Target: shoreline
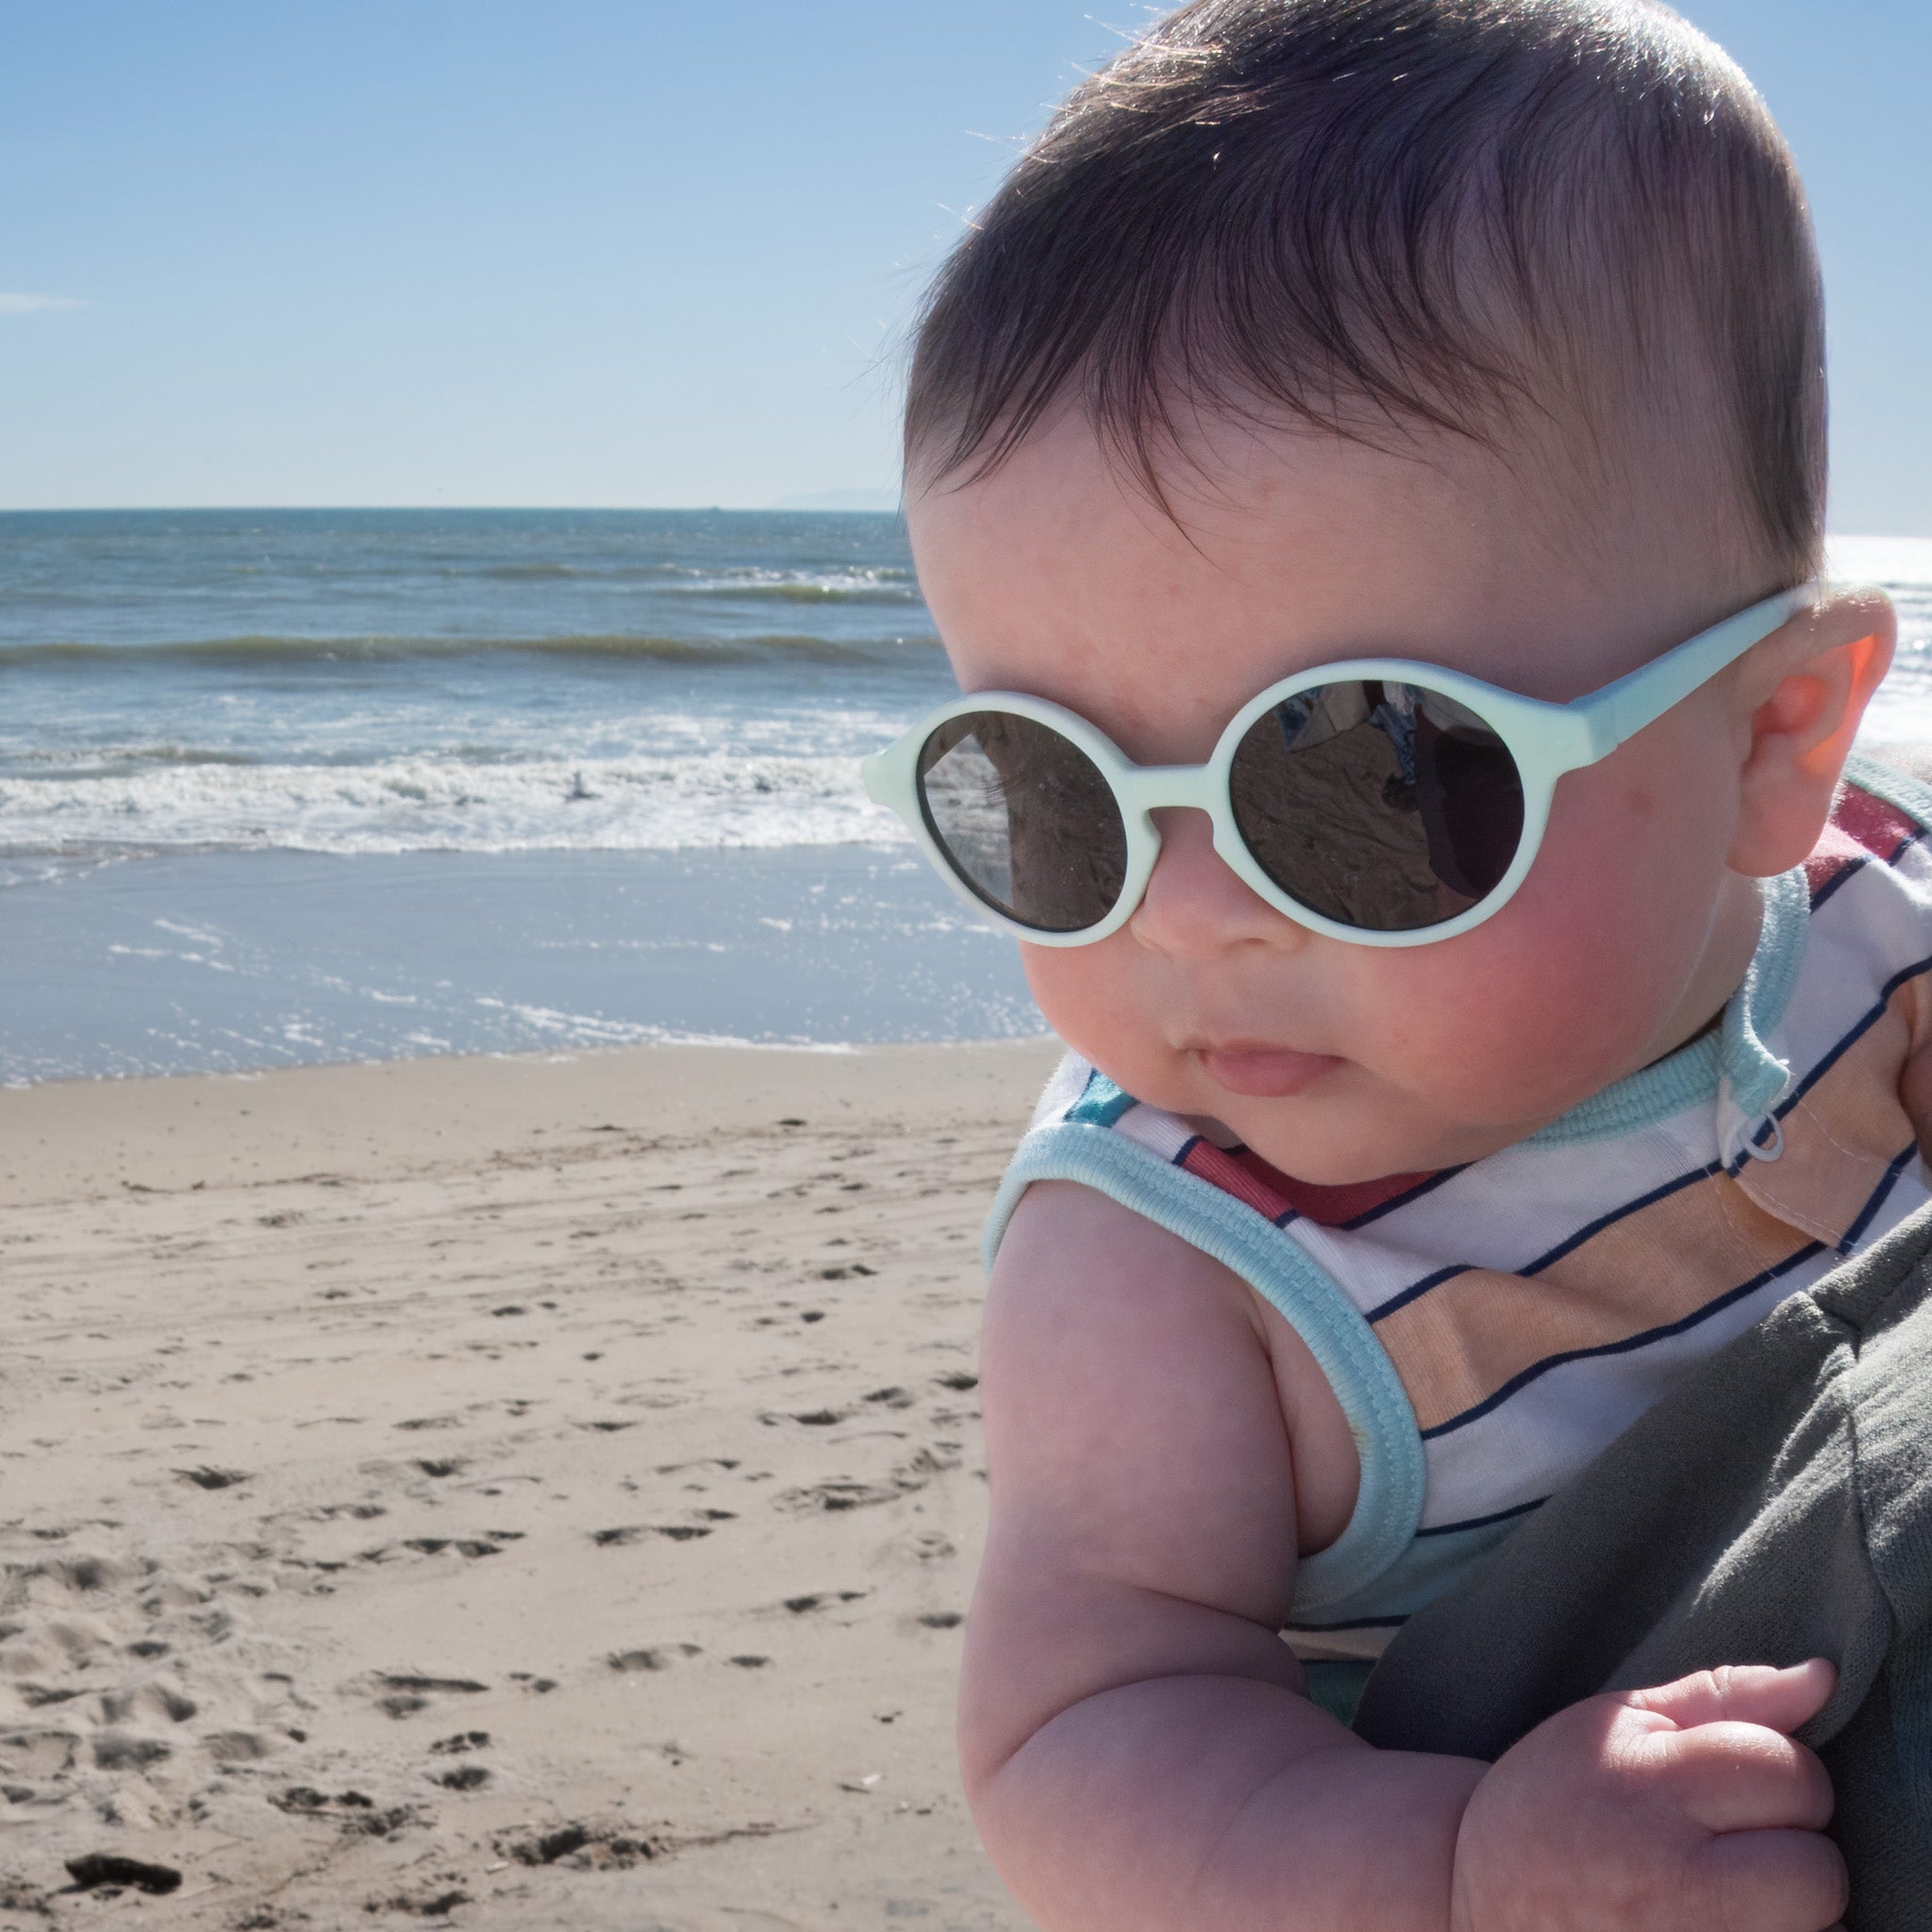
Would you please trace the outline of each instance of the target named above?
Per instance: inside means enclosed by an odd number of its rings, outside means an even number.
[[[520,1139],[612,1130],[651,1139],[749,1130],[785,1117],[817,1128],[865,1117],[910,1130],[917,1108],[895,1096],[925,1095],[942,1112],[1009,1107],[1024,1087],[1028,1107],[1063,1050],[1049,1035],[1024,1039],[873,1044],[682,1041],[525,1053],[454,1053],[208,1073],[82,1076],[0,1088],[0,1209],[49,1198],[81,1198],[117,1185],[164,1191],[203,1185],[262,1185],[375,1156],[408,1158],[433,1137],[438,1166],[493,1158]]]
[[[1037,1042],[812,1050],[664,1047],[289,1069],[254,1075],[62,1082],[0,1092],[0,1197],[10,1288],[0,1362],[0,1459],[13,1468],[0,1656],[0,1932],[80,1922],[99,1902],[67,1891],[66,1859],[105,1853],[179,1873],[178,1889],[141,1901],[152,1927],[403,1925],[445,1909],[475,1928],[695,1932],[922,1919],[975,1932],[1024,1932],[974,1840],[952,1764],[952,1696],[986,1493],[975,1388],[979,1220],[1058,1048]]]
[[[0,973],[13,995],[0,1024],[0,1083],[208,1073],[476,1053],[542,1053],[688,1041],[763,1044],[1014,1038],[1041,1028],[1012,942],[976,919],[912,855],[893,849],[803,846],[724,851],[344,855],[267,851],[169,854],[68,874],[25,877],[0,891]]]

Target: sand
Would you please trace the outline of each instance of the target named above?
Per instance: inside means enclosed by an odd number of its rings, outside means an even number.
[[[208,1080],[62,1084],[0,1093],[0,1929],[125,1921],[146,1927],[325,1928],[408,1922],[570,1932],[1024,1926],[976,1846],[952,1762],[952,1692],[986,1501],[974,1379],[980,1216],[1054,1050],[1041,1044],[819,1053],[660,1047],[558,1059],[448,1059]]]

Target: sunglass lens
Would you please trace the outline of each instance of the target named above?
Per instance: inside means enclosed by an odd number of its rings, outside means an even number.
[[[1501,883],[1519,849],[1524,819],[1523,779],[1506,744],[1477,714],[1424,686],[1349,679],[1307,689],[1258,718],[1239,745],[1230,771],[1231,802],[1238,829],[1262,871],[1299,904],[1341,924],[1373,931],[1408,931],[1444,923],[1480,902]]]
[[[919,760],[920,791],[928,827],[958,876],[985,902],[1020,924],[1043,932],[1076,932],[1099,924],[1113,909],[1123,891],[1126,867],[1126,831],[1112,791],[1092,761],[1073,742],[1051,727],[1012,712],[990,710],[957,716],[936,729],[922,747]]]

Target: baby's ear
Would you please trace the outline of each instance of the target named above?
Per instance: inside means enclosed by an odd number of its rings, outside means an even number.
[[[1764,641],[1739,668],[1739,702],[1748,713],[1749,749],[1740,774],[1740,814],[1727,862],[1733,871],[1751,876],[1771,876],[1789,870],[1809,857],[1827,822],[1838,782],[1867,705],[1890,668],[1896,641],[1896,614],[1882,592],[1862,590],[1833,594]]]

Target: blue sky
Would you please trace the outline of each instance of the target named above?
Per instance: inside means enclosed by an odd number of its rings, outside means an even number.
[[[0,507],[325,504],[752,505],[893,479],[891,354],[927,273],[1056,97],[1145,14],[1094,1],[719,0],[4,0],[8,58],[0,77]],[[1814,198],[1832,308],[1837,529],[1932,535],[1932,154],[1923,137],[1932,22],[1926,0],[1693,0],[1688,10],[1751,70],[1791,138]]]

